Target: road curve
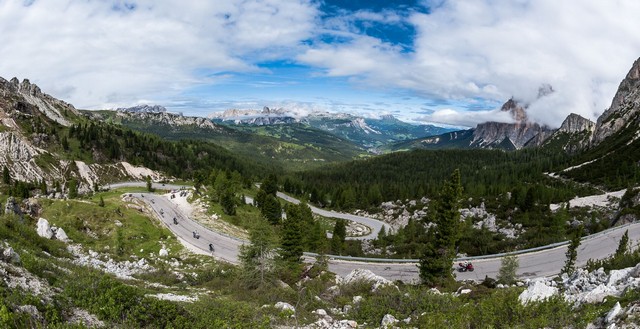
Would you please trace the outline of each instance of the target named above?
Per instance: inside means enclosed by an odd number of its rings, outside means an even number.
[[[333,218],[340,218],[362,224],[370,228],[371,232],[366,235],[354,237],[349,237],[349,239],[358,240],[375,239],[383,226],[386,232],[390,232],[391,226],[381,221],[366,217],[345,213],[324,210],[311,205],[309,205],[313,213],[326,217]],[[296,204],[300,204],[299,200],[281,192],[277,192],[278,197],[284,200]]]
[[[204,227],[184,214],[165,196],[147,193],[130,193],[134,196],[146,202],[154,211],[157,216],[174,234],[193,246],[205,252],[209,252],[208,243],[213,244],[215,249],[212,255],[217,258],[234,264],[238,263],[239,248],[242,244],[247,242],[216,232]],[[407,260],[400,263],[393,259],[370,261],[353,261],[331,258],[336,256],[329,255],[329,270],[339,275],[344,276],[358,268],[370,270],[376,274],[391,280],[399,280],[410,283],[419,281],[417,263],[412,260]],[[583,267],[589,259],[602,259],[608,257],[614,253],[624,232],[628,230],[630,244],[635,247],[640,246],[640,223],[637,222],[618,227],[583,238],[579,248],[576,266]],[[516,275],[521,278],[529,278],[553,276],[559,273],[565,262],[566,258],[567,244],[560,246],[516,255],[520,265]],[[486,276],[495,278],[500,268],[502,257],[488,255],[478,259],[472,259],[475,268],[475,272],[456,272],[457,280],[483,280]],[[167,189],[178,189],[182,186],[166,184]],[[201,234],[199,239],[192,237],[195,230]],[[177,217],[178,225],[173,224],[173,217]],[[133,186],[112,184],[111,187]],[[144,182],[134,186],[146,186]]]

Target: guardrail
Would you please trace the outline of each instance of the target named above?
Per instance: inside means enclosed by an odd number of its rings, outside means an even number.
[[[467,260],[489,259],[494,258],[498,258],[510,255],[516,255],[529,253],[543,250],[552,249],[569,244],[568,240],[543,246],[526,249],[510,252],[486,255],[477,256],[461,257],[454,260],[455,262]],[[333,259],[352,261],[370,262],[389,263],[418,263],[420,259],[397,259],[381,258],[357,257],[334,255],[325,254],[324,256]],[[618,230],[622,230],[623,228],[639,223],[636,222],[610,228],[594,234],[583,237],[581,241],[587,240]],[[306,252],[303,254],[310,257],[319,257],[321,254]]]

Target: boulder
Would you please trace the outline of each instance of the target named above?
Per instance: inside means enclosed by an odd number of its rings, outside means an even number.
[[[399,322],[394,316],[390,314],[386,314],[383,318],[380,326],[383,328],[387,328],[391,327],[397,323]]]
[[[1,247],[0,245],[0,257],[1,255],[3,261],[15,264],[19,264],[21,261],[20,256],[16,253],[12,247],[5,242]]]
[[[164,246],[160,249],[159,254],[159,256],[162,257],[167,257],[168,255],[168,253],[167,248],[166,250]]]
[[[280,310],[282,311],[286,311],[295,312],[295,308],[290,304],[285,302],[277,302],[274,306],[275,308]]]
[[[609,311],[605,318],[605,323],[613,323],[618,316],[619,316],[622,311],[621,304],[618,302],[617,301],[613,308]]]
[[[529,301],[535,301],[544,300],[554,295],[558,292],[558,288],[549,286],[546,281],[542,280],[534,280],[530,281],[527,289],[521,293],[519,297],[519,301],[525,306]]]
[[[67,235],[65,231],[61,228],[57,228],[57,229],[55,233],[55,238],[61,241],[65,242],[69,242],[70,240]]]
[[[363,269],[355,269],[350,273],[346,276],[342,282],[344,284],[349,284],[357,282],[368,282],[372,284],[372,291],[375,291],[384,286],[390,285],[393,286],[393,282],[383,277],[379,276],[375,274],[369,270]]]
[[[619,282],[628,278],[633,269],[634,268],[625,268],[627,269],[615,270],[611,270],[606,285],[609,286],[614,286]]]
[[[41,218],[40,217],[37,223],[37,234],[42,237],[49,239],[51,239],[52,238],[54,234],[49,224],[48,220]]]
[[[363,300],[363,297],[358,295],[356,296],[354,296],[352,300],[352,304],[357,305]]]
[[[4,210],[4,214],[14,214],[20,216],[24,215],[23,214],[19,205],[16,200],[13,196],[10,196],[7,200],[5,204]]]

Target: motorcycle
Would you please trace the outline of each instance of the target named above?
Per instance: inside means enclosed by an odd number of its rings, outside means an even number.
[[[470,262],[462,262],[458,264],[458,271],[460,272],[464,272],[468,271],[470,272],[474,271],[474,268],[472,263]]]

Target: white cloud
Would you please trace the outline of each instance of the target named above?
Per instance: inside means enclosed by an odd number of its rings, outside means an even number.
[[[418,121],[466,127],[475,127],[477,123],[484,122],[505,122],[510,123],[514,121],[509,112],[500,111],[499,109],[482,111],[465,111],[448,108],[437,110],[430,114],[417,118]]]
[[[414,12],[409,19],[417,31],[414,52],[408,55],[389,45],[367,36],[357,36],[344,45],[328,45],[311,49],[299,57],[301,61],[326,68],[329,75],[365,77],[368,84],[394,86],[411,89],[426,97],[459,100],[478,98],[503,101],[513,96],[531,104],[528,115],[542,123],[557,127],[568,113],[575,112],[593,120],[609,105],[618,84],[640,53],[640,40],[637,36],[640,2],[633,0],[603,1],[599,0],[564,1],[550,0],[489,0],[461,1],[443,1],[429,14]],[[557,92],[540,103],[534,102],[538,87],[545,82],[551,84]],[[458,112],[471,118],[478,117],[477,113]]]
[[[280,1],[276,0],[176,1],[131,0],[127,3],[136,5],[134,10],[127,10],[124,3],[118,0],[106,1],[55,0],[37,1],[26,7],[19,1],[0,1],[0,51],[3,55],[0,64],[0,75],[6,77],[30,78],[46,91],[82,107],[99,107],[135,102],[139,97],[156,98],[177,93],[194,84],[215,82],[207,73],[235,71],[241,73],[258,69],[253,65],[258,60],[283,56],[282,54],[293,51],[300,41],[310,37],[318,8],[309,0]]]

